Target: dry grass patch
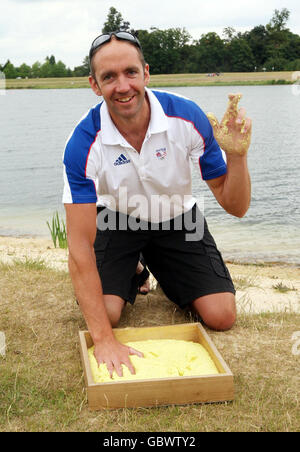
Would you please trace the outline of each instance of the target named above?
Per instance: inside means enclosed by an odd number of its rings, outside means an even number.
[[[7,350],[5,358],[0,357],[0,431],[142,431],[146,432],[232,431],[296,431],[300,429],[299,406],[299,357],[292,354],[292,334],[300,329],[300,315],[280,313],[274,314],[240,315],[234,329],[223,333],[207,331],[234,373],[236,394],[233,403],[221,403],[118,410],[93,412],[88,409],[78,345],[78,331],[87,328],[76,303],[68,274],[48,269],[42,265],[35,267],[27,262],[13,265],[0,265],[0,331],[5,331]],[[134,307],[127,305],[119,326],[146,326],[182,323],[196,320],[189,312],[177,309],[159,289],[146,296],[138,296]]]
[[[285,293],[291,291],[295,291],[297,290],[293,287],[288,286],[281,282],[278,283],[272,286],[274,290],[276,290],[282,293]]]

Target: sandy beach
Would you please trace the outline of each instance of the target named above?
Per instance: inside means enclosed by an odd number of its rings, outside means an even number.
[[[237,291],[236,297],[238,312],[252,313],[269,312],[300,312],[300,269],[289,265],[275,265],[265,264],[249,265],[234,263],[227,263],[229,269],[234,280]],[[0,262],[11,264],[16,260],[28,261],[37,260],[43,262],[45,266],[62,271],[68,271],[68,250],[55,248],[51,240],[46,238],[14,237],[6,237],[2,236],[0,239]],[[156,286],[156,281],[151,276],[151,288],[154,290]]]

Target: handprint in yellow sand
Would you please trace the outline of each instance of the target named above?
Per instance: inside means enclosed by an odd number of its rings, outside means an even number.
[[[213,129],[214,135],[220,147],[228,154],[233,154],[244,155],[247,153],[251,140],[252,120],[246,117],[246,111],[243,107],[238,110],[238,104],[243,94],[228,94],[229,101],[227,109],[220,124],[214,114],[208,112],[207,116]]]

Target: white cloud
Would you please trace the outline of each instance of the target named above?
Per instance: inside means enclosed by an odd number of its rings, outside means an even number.
[[[285,0],[284,4],[278,0],[254,0],[250,1],[217,0],[208,2],[207,0],[150,0],[125,0],[1,0],[0,33],[0,63],[4,62],[9,58],[16,66],[24,62],[31,64],[38,60],[42,62],[47,55],[54,54],[57,60],[61,59],[67,66],[73,67],[81,64],[83,59],[88,53],[89,46],[94,37],[101,33],[101,29],[112,4],[134,28],[149,29],[153,26],[163,29],[173,27],[185,27],[195,39],[200,38],[201,34],[214,31],[221,35],[224,28],[230,26],[239,31],[249,30],[255,26],[268,23],[272,16],[275,8],[280,10],[285,7],[289,9],[291,14],[288,26],[293,32],[300,34],[300,6],[298,0]]]

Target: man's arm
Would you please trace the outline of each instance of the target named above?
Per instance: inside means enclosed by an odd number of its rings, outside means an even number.
[[[250,145],[252,124],[250,119],[245,117],[246,111],[242,107],[238,112],[237,105],[241,97],[241,94],[231,95],[229,97],[229,104],[222,121],[220,125],[213,114],[207,114],[208,118],[213,128],[214,134],[217,141],[221,148],[225,151],[227,160],[227,173],[217,178],[206,181],[218,202],[227,212],[238,217],[243,217],[249,208],[251,197],[251,184],[247,164],[247,152]]]
[[[96,234],[96,217],[97,213],[95,204],[65,204],[66,214],[69,255],[69,269],[75,292],[95,346],[94,354],[98,363],[106,363],[111,376],[114,368],[118,375],[122,377],[122,369],[121,364],[125,364],[132,373],[136,373],[129,357],[130,354],[136,354],[143,357],[141,353],[120,343],[115,339],[105,306],[103,299],[102,287],[96,264],[96,260],[93,246]]]
[[[213,193],[216,199],[223,208],[230,214],[239,217],[243,217],[246,213],[249,207],[251,199],[251,184],[247,164],[247,156],[241,156],[227,155],[227,173],[224,175],[217,178],[206,181],[209,187]]]

